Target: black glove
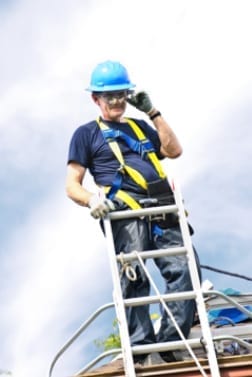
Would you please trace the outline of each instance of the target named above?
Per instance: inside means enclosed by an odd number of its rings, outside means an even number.
[[[142,91],[132,95],[127,98],[127,102],[138,109],[138,110],[148,113],[153,109],[153,106],[149,96],[146,92]]]

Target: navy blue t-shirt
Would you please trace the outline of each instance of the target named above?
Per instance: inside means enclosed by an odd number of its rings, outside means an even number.
[[[72,137],[70,144],[68,158],[68,163],[72,162],[76,162],[85,168],[89,170],[95,181],[98,185],[107,186],[111,186],[115,177],[117,170],[120,165],[113,153],[109,145],[105,139],[99,126],[95,120],[88,123],[77,128]],[[137,152],[133,152],[122,139],[117,139],[126,164],[127,164],[140,172],[148,182],[158,179],[157,173],[147,156],[144,160]],[[142,130],[145,135],[152,143],[157,156],[161,159],[163,158],[160,154],[160,141],[156,130],[155,130],[143,120],[133,119]],[[102,121],[111,128],[116,129],[128,134],[131,137],[138,140],[134,132],[128,124],[123,122],[122,123],[116,122]],[[121,189],[140,193],[144,190],[134,183],[131,178],[124,174],[124,177]]]

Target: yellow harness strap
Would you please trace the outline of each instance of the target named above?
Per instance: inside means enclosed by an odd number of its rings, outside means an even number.
[[[126,204],[132,209],[140,209],[141,207],[137,201],[126,192],[122,190],[119,189],[116,194],[115,197],[121,200]],[[108,193],[110,189],[110,186],[104,187],[105,193]]]
[[[155,153],[156,152],[148,152],[148,156],[156,170],[161,179],[166,177],[166,175],[164,172],[161,164]],[[132,119],[126,118],[127,122],[130,126],[140,141],[142,141],[146,139],[145,135],[144,134],[140,128]]]

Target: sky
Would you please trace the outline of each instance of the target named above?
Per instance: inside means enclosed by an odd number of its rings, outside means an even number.
[[[88,209],[79,207],[65,196],[66,163],[69,143],[74,129],[99,115],[98,109],[84,89],[88,86],[92,69],[100,62],[110,59],[119,61],[127,67],[131,79],[137,86],[137,90],[146,90],[150,95],[154,105],[160,110],[180,139],[184,152],[180,158],[165,163],[168,175],[174,177],[179,183],[191,223],[195,231],[193,243],[198,252],[202,264],[251,277],[251,198],[252,186],[251,163],[252,158],[251,135],[252,107],[251,4],[250,0],[190,0],[155,0],[91,0],[35,0],[0,0],[0,45],[1,49],[0,72],[0,147],[1,151],[0,190],[1,224],[0,273],[2,280],[0,288],[1,310],[0,333],[1,344],[0,361],[0,374],[11,370],[13,377],[46,377],[52,360],[58,351],[86,319],[99,307],[112,301],[112,285],[106,246],[98,224],[90,215]],[[109,334],[114,312],[104,314],[58,362],[53,373],[53,377],[65,377],[77,372],[98,353],[94,340]],[[203,277],[210,280],[216,289],[232,288],[244,292],[252,292],[251,281],[203,270]],[[129,106],[126,115],[142,118],[146,116]],[[88,175],[85,183],[89,189],[94,188],[92,180]]]

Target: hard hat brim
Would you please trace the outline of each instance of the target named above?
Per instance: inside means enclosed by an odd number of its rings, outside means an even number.
[[[137,85],[130,83],[125,84],[109,85],[104,85],[100,86],[96,85],[90,85],[87,89],[86,87],[86,91],[93,92],[108,92],[122,90],[134,88]]]

